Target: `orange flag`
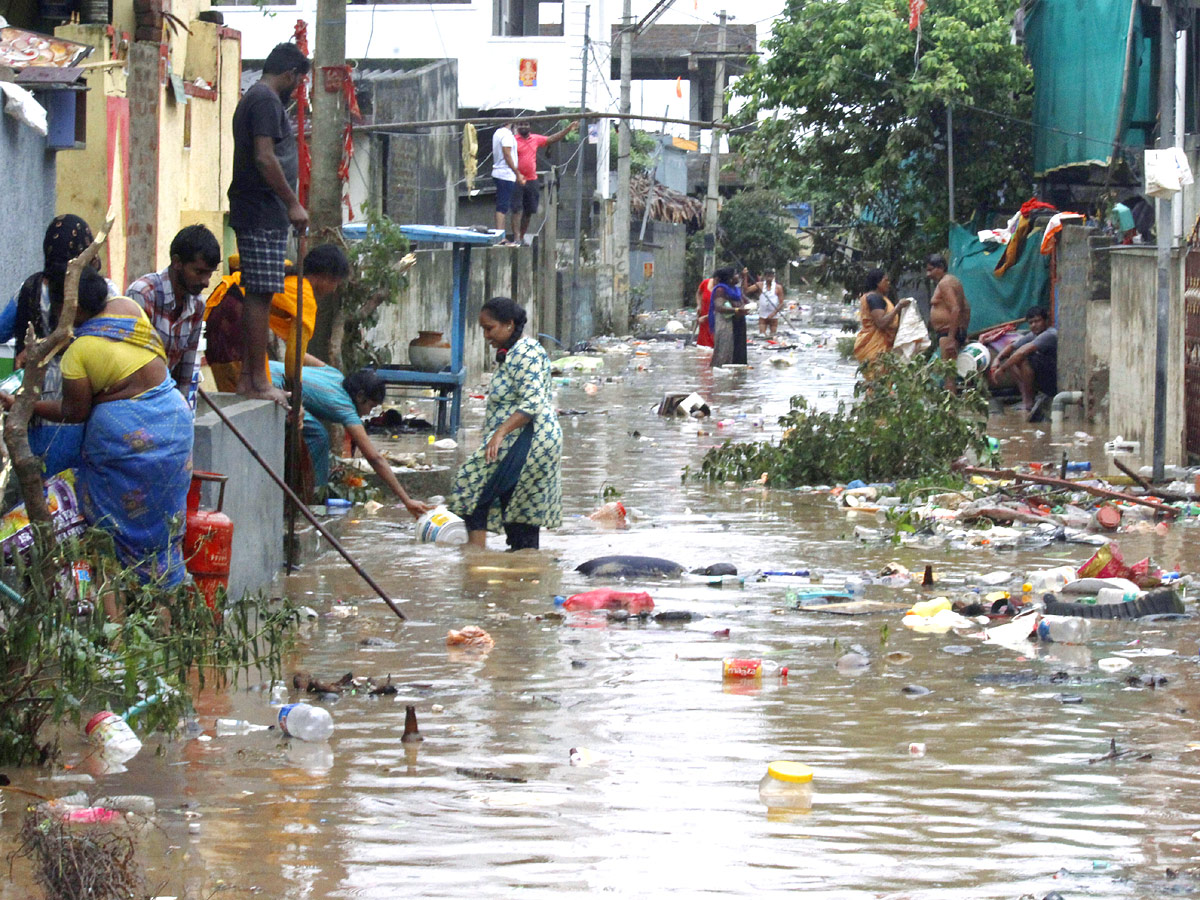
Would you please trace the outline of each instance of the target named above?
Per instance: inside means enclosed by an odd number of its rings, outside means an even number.
[[[676,80],[675,92],[678,98],[682,98],[682,78],[680,75]]]

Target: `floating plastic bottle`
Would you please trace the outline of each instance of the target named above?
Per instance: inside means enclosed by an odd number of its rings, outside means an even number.
[[[276,681],[272,683],[270,694],[270,706],[277,707],[286,704],[289,696],[289,692],[286,684],[281,681]]]
[[[215,725],[215,729],[218,736],[242,735],[258,731],[267,731],[269,726],[255,724],[243,719],[217,718]]]
[[[788,668],[772,660],[765,660],[758,658],[731,658],[723,658],[722,665],[723,678],[735,680],[761,680],[764,674],[773,674],[777,672],[781,677],[786,679]]]
[[[300,738],[305,741],[316,742],[328,740],[334,732],[333,720],[327,709],[297,702],[280,707],[278,720],[281,729],[287,736]]]
[[[110,711],[103,711],[92,717],[85,727],[85,735],[93,742],[101,746],[104,757],[111,762],[122,763],[131,759],[140,752],[142,744],[132,729],[122,717]]]
[[[654,601],[646,592],[623,592],[610,589],[597,589],[568,597],[562,605],[568,611],[574,611],[608,609],[625,609],[632,615],[654,609]]]
[[[770,809],[795,810],[808,810],[812,804],[812,788],[813,772],[809,767],[797,762],[787,761],[776,761],[769,764],[767,772],[759,783],[759,800]]]
[[[1087,643],[1090,637],[1091,629],[1090,620],[1074,616],[1043,616],[1038,624],[1037,633],[1039,640],[1046,642],[1081,644]]]

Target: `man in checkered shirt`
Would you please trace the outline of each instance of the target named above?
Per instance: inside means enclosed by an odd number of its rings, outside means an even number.
[[[178,232],[170,245],[170,264],[163,271],[144,275],[130,284],[126,294],[141,305],[158,332],[166,350],[168,370],[180,392],[191,402],[192,384],[198,365],[198,346],[206,303],[203,295],[221,259],[220,247],[215,236],[204,225],[191,225]]]

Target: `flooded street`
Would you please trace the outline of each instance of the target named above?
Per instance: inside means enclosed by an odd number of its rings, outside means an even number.
[[[961,596],[983,572],[1082,564],[1096,548],[1057,542],[1034,552],[861,544],[853,526],[877,526],[877,517],[840,510],[826,494],[681,482],[681,471],[727,437],[753,439],[760,414],[769,434],[794,393],[825,409],[852,395],[854,369],[839,358],[828,326],[811,326],[822,346],[793,350],[794,366],[770,365],[774,352],[752,347],[749,370],[712,373],[702,352],[664,341],[606,355],[594,394],[578,372],[557,393],[564,432],[564,524],[536,552],[476,554],[415,542],[410,517],[392,508],[343,523],[343,541],[410,617],[402,624],[331,551],[285,581],[283,589],[324,615],[337,603],[357,605],[358,614],[304,625],[286,668],[334,681],[344,673],[395,680],[396,697],[345,696],[330,705],[337,729],[328,745],[283,740],[276,731],[213,737],[217,715],[270,724],[269,691],[257,683],[199,696],[198,717],[211,740],[150,740],[124,773],[100,775],[89,793],[152,795],[161,827],[146,832],[143,859],[156,895],[193,898],[458,898],[583,895],[772,896],[799,891],[821,900],[1064,897],[1131,898],[1200,896],[1200,841],[1200,748],[1198,622],[1096,622],[1089,646],[1050,645],[1039,659],[956,635],[919,635],[901,626],[902,611],[851,617],[788,608],[784,583],[767,581],[717,588],[675,581],[629,581],[622,587],[652,593],[656,611],[691,611],[690,624],[609,623],[600,615],[555,616],[554,597],[615,584],[575,573],[577,564],[608,553],[663,556],[690,568],[724,561],[751,570],[811,570],[828,587],[896,561],[914,570],[933,562],[944,579],[938,593]],[[758,802],[757,783],[776,758],[805,762],[815,773],[810,813],[773,812]],[[1127,560],[1149,555],[1165,568],[1197,569],[1197,528],[1121,537]],[[989,423],[1007,462],[1059,458],[1061,450],[1012,412]],[[709,397],[715,416],[699,423],[654,415],[664,391],[694,389]],[[600,531],[584,517],[601,504],[606,486],[644,517],[626,532]],[[759,656],[789,668],[786,680],[769,673],[760,684],[722,681],[721,659]],[[470,623],[488,629],[497,645],[487,656],[447,651],[445,633]],[[1134,668],[1109,675],[1095,663],[1134,641],[1178,655],[1134,660]],[[914,601],[938,594],[869,584],[867,599]],[[0,823],[4,852],[12,850],[21,809],[11,794]],[[26,863],[18,861],[0,899],[31,897]],[[867,668],[844,674],[834,664],[855,643],[871,653]],[[468,405],[462,450],[478,445],[483,402]],[[416,705],[424,743],[401,745],[406,704]],[[38,773],[14,773],[14,784],[64,794],[78,786],[37,781]],[[1098,439],[1070,450],[1107,472]],[[1128,675],[1166,675],[1162,688],[1130,688]],[[1113,740],[1137,753],[1094,764]],[[68,746],[65,761],[78,762],[82,745]],[[1085,426],[1068,419],[1066,439]],[[479,771],[523,781],[484,780]],[[589,764],[570,765],[574,747]]]

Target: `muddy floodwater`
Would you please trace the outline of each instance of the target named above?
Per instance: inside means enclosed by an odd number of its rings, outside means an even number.
[[[288,742],[275,731],[216,737],[215,716],[272,722],[269,691],[254,683],[198,699],[201,738],[150,741],[125,772],[97,776],[92,795],[149,794],[158,802],[158,827],[145,833],[141,857],[163,897],[370,898],[771,896],[802,891],[811,898],[991,898],[1200,896],[1200,840],[1199,627],[1195,621],[1097,623],[1088,647],[1052,646],[1033,658],[957,635],[920,635],[903,628],[898,611],[850,618],[788,608],[785,585],[768,581],[721,589],[675,581],[629,581],[624,587],[651,592],[658,610],[693,612],[690,624],[614,623],[590,615],[555,619],[553,598],[596,587],[572,570],[588,558],[613,553],[664,556],[690,567],[728,560],[741,570],[812,570],[829,586],[896,561],[914,569],[934,562],[951,594],[967,591],[980,573],[1080,564],[1095,548],[1058,542],[1032,552],[861,544],[852,531],[876,520],[837,508],[827,495],[681,482],[680,472],[725,438],[762,437],[795,393],[827,407],[851,396],[854,372],[833,349],[833,329],[796,321],[819,341],[790,353],[795,365],[772,366],[773,352],[752,348],[750,370],[711,373],[701,352],[666,342],[637,346],[647,355],[607,354],[593,394],[580,374],[557,392],[564,433],[564,525],[537,552],[473,554],[415,542],[410,517],[391,508],[341,523],[344,543],[400,603],[409,620],[401,624],[331,552],[310,562],[282,588],[323,615],[337,603],[357,605],[357,616],[320,618],[302,628],[284,674],[393,676],[396,697],[345,696],[329,704],[337,729],[328,745]],[[1104,466],[1100,441],[1077,442],[1078,422],[1038,438],[1014,411],[989,423],[1009,461],[1059,458],[1063,449]],[[758,782],[775,759],[800,760],[815,771],[812,809],[806,813],[771,812],[758,801]],[[1122,538],[1126,559],[1150,555],[1167,568],[1197,569],[1197,528]],[[661,419],[652,413],[664,391],[694,389],[710,396],[716,415],[706,422]],[[607,485],[642,516],[628,532],[601,532],[583,517],[598,506]],[[759,685],[723,682],[721,659],[756,656],[789,667],[787,681],[769,673]],[[497,643],[487,656],[447,652],[445,632],[469,624],[486,627]],[[1176,656],[1139,658],[1126,672],[1107,674],[1095,662],[1130,647],[1174,649]],[[33,897],[27,866],[18,861],[0,899]],[[412,749],[399,741],[408,704],[416,706],[424,742]],[[17,771],[13,783],[62,794],[78,786]],[[867,667],[844,673],[834,663],[855,643],[870,653]],[[0,827],[6,852],[19,823],[19,805],[10,794]],[[477,446],[483,401],[469,405],[462,445]],[[918,600],[920,592],[870,585],[867,598]],[[67,745],[70,775],[95,771],[78,745]],[[1165,675],[1156,689],[1129,687],[1128,675]],[[1113,740],[1136,753],[1093,764]]]

